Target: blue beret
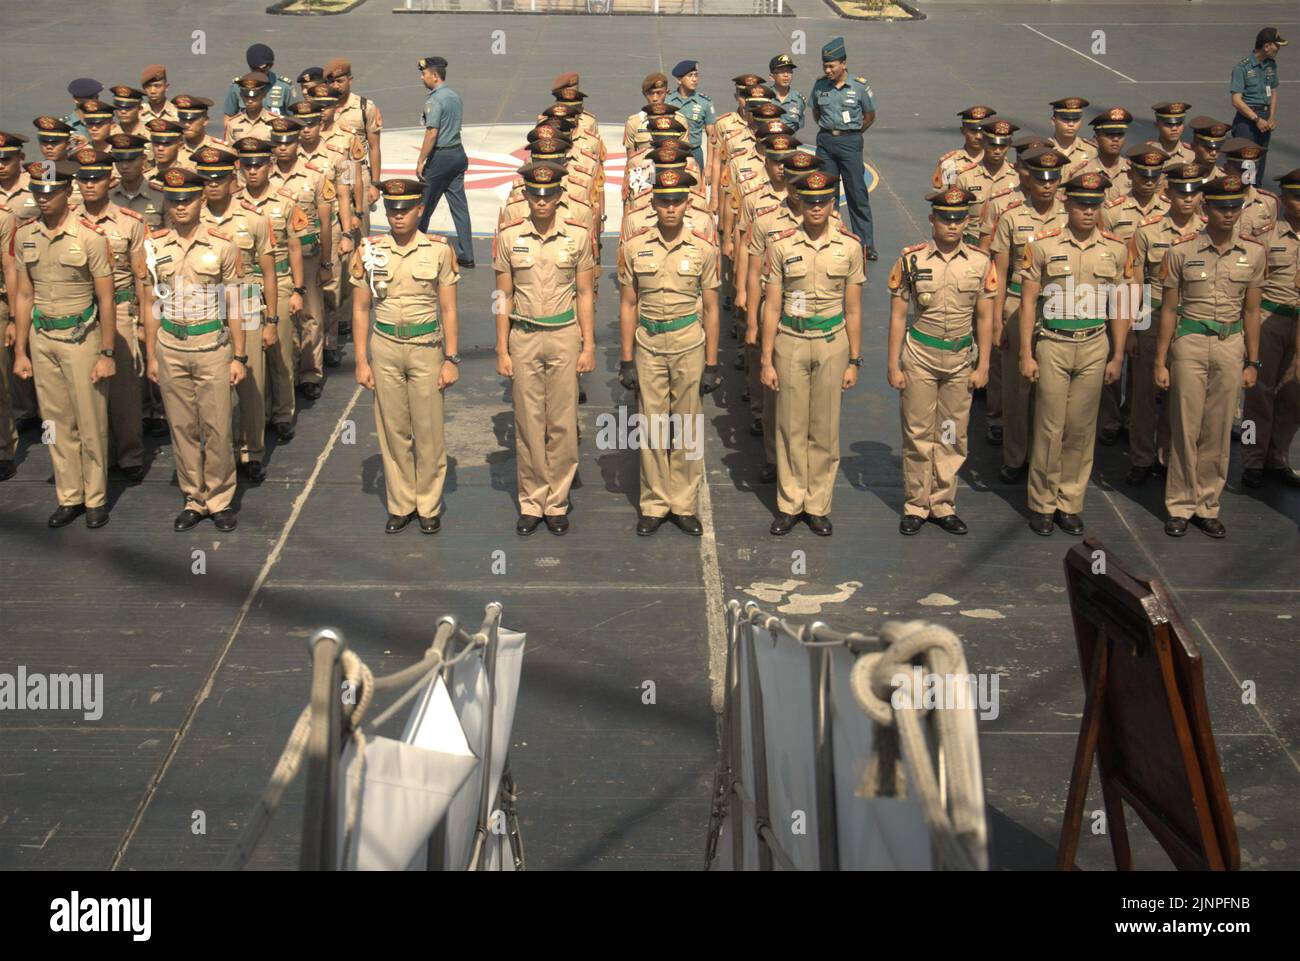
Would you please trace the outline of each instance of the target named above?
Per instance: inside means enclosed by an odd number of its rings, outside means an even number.
[[[682,60],[671,71],[673,77],[680,79],[687,74],[698,69],[698,62],[691,60]]]
[[[846,60],[846,52],[844,37],[836,37],[824,45],[822,49],[822,58],[823,62],[835,60]]]
[[[263,65],[273,63],[275,58],[273,50],[267,45],[258,43],[250,46],[246,52],[246,59],[247,63],[250,68],[256,68]]]
[[[91,78],[78,78],[69,83],[67,89],[69,94],[75,99],[86,99],[95,98],[103,89],[103,84]]]

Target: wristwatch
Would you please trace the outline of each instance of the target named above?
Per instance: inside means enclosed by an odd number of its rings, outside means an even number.
[[[292,288],[292,292],[297,294],[301,296],[305,296],[306,290],[306,286],[297,286]]]
[[[247,368],[249,359],[247,355],[235,355],[233,359],[239,362]]]
[[[1248,359],[1243,362],[1243,368],[1249,368],[1262,369],[1262,361],[1258,360],[1250,360]]]
[[[863,358],[859,356],[855,358],[851,357],[848,362],[852,365],[859,368],[863,367]]]
[[[114,348],[106,348],[99,351],[99,355],[112,359],[114,356]]]
[[[446,355],[445,360],[458,366],[461,364],[462,357],[458,354],[450,354]]]
[[[319,265],[321,268],[328,269],[332,269],[333,265],[333,261],[321,261]]]

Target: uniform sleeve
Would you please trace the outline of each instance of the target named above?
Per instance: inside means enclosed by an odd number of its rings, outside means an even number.
[[[772,283],[783,284],[784,279],[783,262],[779,252],[778,245],[769,243],[767,248],[763,274],[764,283]]]
[[[254,231],[254,256],[260,258],[273,252],[273,247],[270,234],[270,223],[267,218],[259,216],[254,222],[258,224],[258,229]]]
[[[1267,256],[1265,252],[1266,247],[1261,246],[1253,264],[1254,268],[1251,279],[1247,284],[1247,289],[1257,289],[1262,287],[1265,281],[1267,270]]]
[[[449,243],[439,243],[437,247],[441,248],[442,256],[439,266],[438,286],[451,286],[459,283],[460,275],[455,260],[455,254]]]
[[[629,285],[634,283],[634,274],[632,270],[632,261],[628,243],[624,242],[621,246],[620,251],[620,258],[618,268],[618,280],[621,285]]]
[[[990,257],[985,272],[982,285],[980,299],[987,299],[995,297],[1000,290],[1000,286],[996,269],[992,259]]]
[[[1038,242],[1030,242],[1025,246],[1021,264],[1022,274],[1024,281],[1038,284],[1041,280],[1041,273],[1047,256]]]
[[[443,111],[441,104],[436,97],[430,99],[426,104],[424,126],[428,129],[440,128]]]
[[[860,243],[850,243],[849,268],[849,273],[846,279],[846,284],[863,284],[866,279],[864,267],[863,249]]]
[[[700,278],[702,290],[717,289],[720,285],[720,281],[718,265],[720,256],[718,247],[711,245],[704,247],[704,260]]]
[[[96,234],[86,243],[87,261],[91,275],[96,278],[113,276],[113,258],[106,238]]]
[[[747,250],[751,256],[762,256],[766,247],[766,232],[758,228],[756,223],[751,225],[756,229],[753,229]]]
[[[1180,288],[1182,280],[1182,266],[1185,256],[1182,251],[1171,249],[1166,255],[1162,263],[1163,287],[1169,289],[1175,289]]]
[[[510,265],[508,243],[504,237],[502,231],[499,226],[493,238],[492,254],[493,270],[499,272],[510,272]]]
[[[1009,253],[1012,248],[1012,238],[1013,228],[1012,219],[1006,211],[997,216],[992,233],[993,237],[990,249],[995,253]]]
[[[874,112],[875,108],[871,87],[863,83],[860,97],[862,106],[863,113]]]
[[[359,245],[349,259],[347,278],[351,285],[360,287],[369,285],[369,279],[362,263],[362,252]]]
[[[130,256],[138,253],[142,253],[145,234],[145,230],[143,222],[129,217],[127,254]]]
[[[892,296],[906,302],[910,300],[910,286],[904,282],[904,266],[902,256],[894,264],[890,272],[887,285]]]
[[[707,106],[703,120],[703,125],[707,127],[707,126],[716,124],[717,117],[715,107],[711,101],[707,101]]]
[[[1240,94],[1245,92],[1245,65],[1239,62],[1232,70],[1230,85],[1230,93],[1236,93]]]
[[[371,99],[367,104],[367,109],[366,114],[363,118],[363,125],[367,135],[381,132],[383,128],[382,114],[377,104]]]
[[[597,266],[594,253],[594,245],[589,231],[584,228],[580,228],[579,247],[579,253],[576,265],[576,271],[585,271],[592,270]]]

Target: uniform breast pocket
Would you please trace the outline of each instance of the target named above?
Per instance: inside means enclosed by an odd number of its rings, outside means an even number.
[[[676,265],[676,273],[682,276],[699,277],[702,271],[703,263],[701,258],[694,256],[682,256],[678,261]]]
[[[847,258],[833,258],[825,265],[825,271],[828,277],[835,278],[844,278],[848,276],[850,267]]]
[[[637,286],[641,291],[656,290],[663,286],[658,263],[653,258],[638,258],[633,261],[633,270]]]
[[[61,266],[82,267],[87,264],[87,253],[83,250],[64,250],[59,254],[58,261]]]
[[[1248,264],[1234,264],[1229,267],[1228,274],[1229,281],[1240,283],[1245,283],[1251,280],[1255,272],[1253,267]]]
[[[964,294],[968,294],[976,292],[980,289],[981,277],[974,275],[966,275],[958,278],[956,286],[958,291]]]
[[[782,272],[785,278],[792,280],[799,280],[807,277],[808,273],[808,266],[806,262],[802,260],[792,261],[786,260],[783,265]]]
[[[1048,262],[1045,266],[1044,273],[1047,277],[1054,278],[1060,278],[1071,275],[1073,271],[1069,261],[1057,261],[1055,262]]]
[[[1106,280],[1112,280],[1118,276],[1118,265],[1114,260],[1105,259],[1096,263],[1093,268],[1093,275],[1099,279]]]
[[[438,271],[436,265],[430,262],[420,262],[413,265],[411,269],[411,276],[417,281],[424,285],[429,289],[433,289],[437,286],[438,276]]]
[[[510,263],[513,269],[518,270],[524,270],[534,267],[536,262],[534,254],[531,249],[523,249],[521,250],[512,250],[510,254]]]
[[[18,259],[23,263],[27,265],[33,265],[39,262],[40,258],[40,251],[34,247],[22,247],[18,253]]]

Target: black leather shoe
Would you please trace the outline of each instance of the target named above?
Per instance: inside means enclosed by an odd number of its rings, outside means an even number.
[[[1131,486],[1141,486],[1145,484],[1150,477],[1152,472],[1150,467],[1146,466],[1135,465],[1130,468],[1125,478],[1125,483]]]
[[[1011,467],[1004,465],[999,471],[999,478],[1003,484],[1017,484],[1025,474],[1028,468],[1024,465],[1017,467]]]
[[[666,517],[654,517],[647,515],[640,515],[636,527],[636,534],[643,536],[648,536],[653,534],[657,531],[664,521]]]
[[[295,430],[291,422],[278,422],[272,425],[277,438],[281,442],[287,442],[293,439],[295,434]]]
[[[1029,520],[1029,526],[1031,530],[1040,535],[1045,536],[1050,536],[1054,533],[1053,516],[1050,514],[1031,512]]]
[[[1218,539],[1226,537],[1226,527],[1216,518],[1205,518],[1195,515],[1192,519],[1192,523],[1199,528],[1207,535],[1213,538]]]
[[[805,514],[806,521],[809,528],[813,533],[819,536],[832,536],[833,529],[830,517],[826,515],[819,515]]]
[[[874,262],[878,260],[878,255],[876,249],[873,247],[866,247],[864,256],[867,261]]]
[[[1099,430],[1096,437],[1098,443],[1104,446],[1113,446],[1118,442],[1119,432],[1116,428],[1115,429]]]
[[[670,513],[668,517],[682,532],[692,536],[701,536],[703,532],[702,524],[694,514],[682,515],[674,513]]]
[[[765,464],[761,470],[759,477],[760,483],[767,484],[775,483],[777,479],[777,468],[775,464]]]
[[[764,431],[763,428],[763,423],[761,418],[754,418],[751,423],[749,430],[750,436],[762,436]]]
[[[800,515],[795,515],[783,513],[778,513],[772,523],[769,530],[772,535],[781,536],[788,534],[793,528],[800,518]]]
[[[923,527],[926,519],[916,515],[903,515],[900,520],[899,527],[899,533],[910,536],[918,533]]]
[[[218,531],[227,532],[234,530],[237,526],[237,518],[233,510],[228,509],[216,512],[211,515],[214,525]]]
[[[146,433],[150,436],[159,437],[166,436],[169,432],[169,428],[166,420],[162,418],[150,418],[145,421],[146,427]]]
[[[462,268],[469,269],[473,269],[477,266],[474,260],[467,260],[458,258],[456,263]]]
[[[335,368],[339,367],[341,363],[341,351],[337,350],[330,350],[328,349],[323,352],[323,362],[326,367]]]
[[[733,364],[734,370],[743,371],[746,369],[746,360],[743,352],[737,354],[737,357]]]
[[[401,515],[389,514],[385,526],[385,532],[392,534],[402,531],[416,515],[413,511],[412,513],[405,515]]]
[[[198,512],[191,509],[185,509],[175,518],[173,526],[174,530],[178,532],[183,532],[191,530],[202,520],[204,516]]]
[[[322,385],[319,383],[304,383],[302,386],[302,393],[305,398],[314,401],[320,398],[322,394]]]
[[[0,483],[9,479],[16,475],[16,468],[12,460],[0,460]]]
[[[266,471],[264,465],[259,461],[250,461],[245,466],[246,473],[250,481],[254,483],[260,483],[264,481],[266,476]]]
[[[931,517],[932,522],[949,534],[960,535],[965,535],[968,531],[968,526],[955,514],[937,518]]]
[[[1077,514],[1067,513],[1057,510],[1054,514],[1054,520],[1066,533],[1077,536],[1083,534],[1084,526],[1082,519]]]
[[[552,533],[558,535],[564,535],[569,529],[569,521],[567,516],[563,514],[557,515],[546,515],[545,522],[548,529]]]
[[[579,391],[578,402],[581,405],[585,405],[587,402],[587,395],[585,389],[580,389]]]
[[[1241,481],[1243,486],[1255,489],[1262,487],[1264,483],[1264,470],[1257,468],[1248,468],[1243,470],[1241,477]]]
[[[1171,537],[1182,537],[1186,535],[1189,521],[1185,518],[1169,516],[1164,525],[1164,532]]]
[[[534,533],[542,522],[542,517],[534,515],[521,514],[518,519],[516,525],[516,532],[523,537]]]
[[[1003,442],[1003,426],[996,424],[988,424],[986,430],[986,441],[992,446],[1002,446]]]
[[[39,428],[41,421],[40,417],[36,416],[22,418],[15,420],[15,429],[20,434]]]
[[[1168,469],[1166,465],[1157,461],[1151,465],[1150,470],[1153,475],[1159,477],[1166,477]]]
[[[1281,467],[1279,468],[1270,468],[1265,471],[1266,476],[1286,486],[1295,487],[1300,488],[1300,472],[1288,467]]]
[[[77,517],[84,513],[85,509],[84,505],[75,505],[73,506],[61,506],[48,518],[48,526],[51,528],[60,528],[68,525]]]
[[[109,521],[109,511],[103,507],[97,508],[86,508],[85,515],[86,526],[90,529],[97,529],[106,525]]]
[[[436,534],[441,529],[441,514],[430,517],[419,515],[418,518],[419,526],[422,532],[426,534]]]
[[[123,476],[131,483],[137,483],[141,481],[145,474],[145,469],[143,465],[135,465],[121,468]]]

